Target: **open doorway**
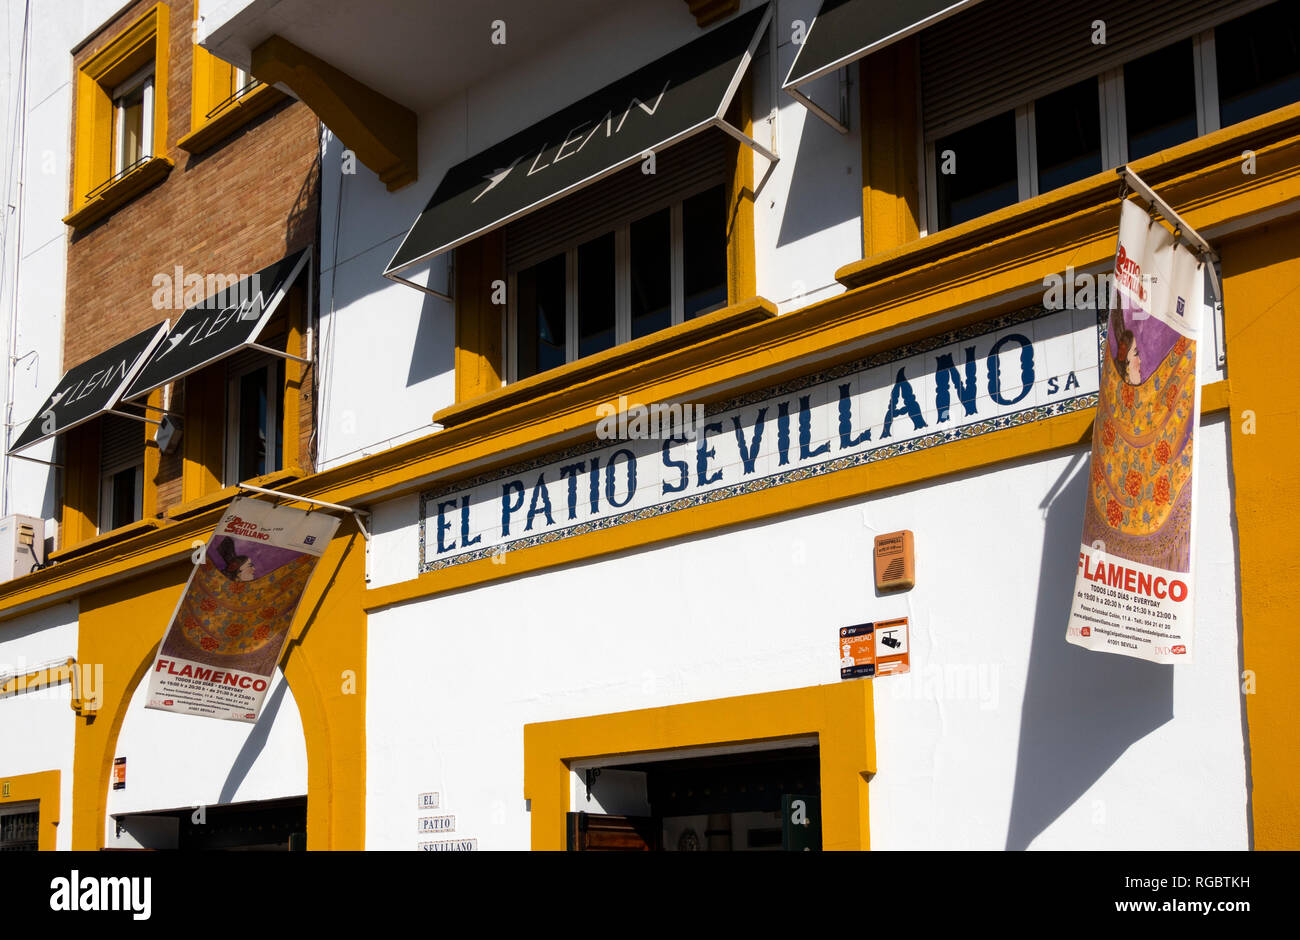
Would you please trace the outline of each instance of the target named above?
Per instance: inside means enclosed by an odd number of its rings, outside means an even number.
[[[650,755],[574,767],[576,811],[568,816],[568,848],[572,851],[799,851],[821,849],[820,776],[819,749],[816,743]]]

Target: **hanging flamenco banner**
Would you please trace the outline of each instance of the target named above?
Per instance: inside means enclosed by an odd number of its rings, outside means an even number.
[[[1104,344],[1081,545],[1067,641],[1086,648],[1164,663],[1189,662],[1193,648],[1195,509],[1195,475],[1200,405],[1198,349],[1203,311],[1204,272],[1197,258],[1134,202],[1122,203],[1107,333]]]
[[[147,708],[246,722],[255,722],[287,640],[289,628],[318,559],[339,525],[339,519],[322,513],[277,506],[242,497],[233,500],[200,556],[165,634],[150,673]]]

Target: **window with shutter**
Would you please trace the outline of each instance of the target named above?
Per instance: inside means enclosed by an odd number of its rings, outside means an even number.
[[[929,199],[925,222],[932,232],[1036,195],[1300,99],[1300,62],[1296,45],[1300,30],[1300,5],[1281,2],[1202,0],[1062,0],[1048,12],[1030,0],[988,0],[924,30],[919,41],[922,120]]]
[[[254,349],[249,349],[228,357],[226,364],[227,388],[227,422],[225,448],[225,484],[230,485],[282,469],[283,442],[282,437],[285,360]]]
[[[144,450],[146,442],[146,426],[144,422],[109,413],[101,418],[100,449],[100,477],[99,532],[107,532],[140,520],[143,514]]]
[[[504,242],[508,283],[508,375],[510,382],[553,368],[725,306],[727,299],[727,183],[736,145],[722,133],[709,131],[655,155],[653,162],[636,165],[506,227]]]

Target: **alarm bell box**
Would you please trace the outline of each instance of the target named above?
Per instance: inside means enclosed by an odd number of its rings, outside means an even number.
[[[909,529],[876,536],[874,543],[874,571],[876,588],[882,591],[906,589],[914,586],[915,580],[913,534]]]
[[[44,557],[44,519],[21,515],[11,515],[0,518],[0,584],[30,573]]]

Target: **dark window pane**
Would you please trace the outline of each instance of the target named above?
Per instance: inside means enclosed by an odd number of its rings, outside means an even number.
[[[577,256],[578,356],[585,357],[611,347],[615,344],[615,238],[613,232],[579,246]]]
[[[115,529],[138,520],[135,514],[136,476],[139,468],[131,467],[115,473],[111,481],[111,508],[110,529]]]
[[[1009,111],[935,141],[935,150],[939,227],[946,228],[1017,202],[1019,197],[1014,112]],[[951,168],[953,172],[945,173],[945,168]]]
[[[689,319],[727,304],[726,263],[726,200],[724,188],[719,186],[684,200],[682,211],[684,274],[685,318]]]
[[[1192,42],[1189,38],[1124,65],[1125,110],[1128,139],[1128,160],[1135,160],[1193,138],[1197,135],[1196,100]]]
[[[517,314],[517,377],[521,379],[564,364],[566,360],[566,257],[561,254],[520,272],[516,278]]]
[[[271,472],[268,463],[268,430],[267,369],[261,368],[240,377],[239,400],[238,457],[237,466],[238,480],[242,481]]]
[[[1221,125],[1225,127],[1300,99],[1300,5],[1291,0],[1270,5],[1215,29],[1215,46]]]
[[[1046,192],[1101,171],[1099,99],[1097,78],[1091,78],[1039,99],[1034,106],[1039,192]]]
[[[672,321],[671,234],[671,212],[666,209],[630,225],[631,282],[631,333],[633,340],[670,326]]]

